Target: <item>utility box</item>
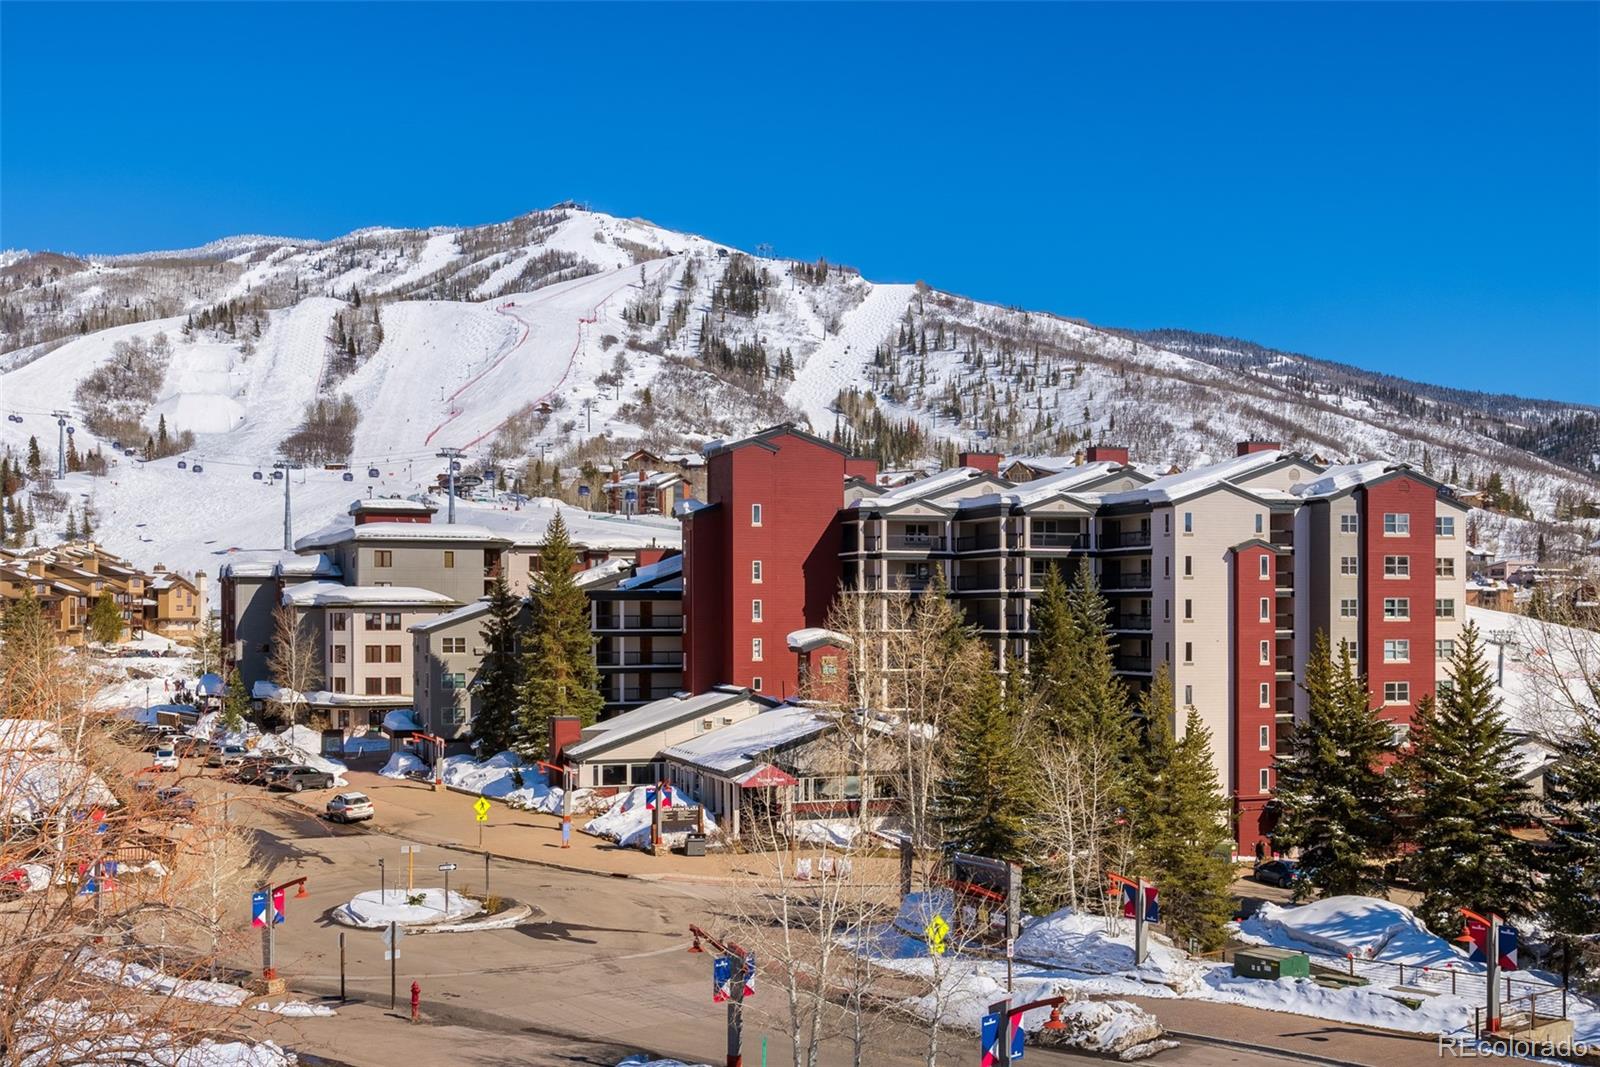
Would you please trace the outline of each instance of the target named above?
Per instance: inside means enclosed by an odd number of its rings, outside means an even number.
[[[707,840],[704,834],[691,833],[686,835],[683,855],[690,857],[705,857]]]
[[[1233,962],[1233,976],[1264,980],[1274,980],[1285,977],[1295,977],[1310,978],[1310,961],[1308,956],[1301,952],[1271,947],[1253,947],[1236,951]]]

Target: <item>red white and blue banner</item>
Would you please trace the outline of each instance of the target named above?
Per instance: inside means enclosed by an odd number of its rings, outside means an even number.
[[[714,982],[713,997],[713,1003],[723,1003],[731,998],[732,957],[726,956],[719,956],[714,959],[713,966],[713,978]]]
[[[1461,940],[1472,945],[1469,957],[1473,962],[1486,963],[1486,942],[1488,938],[1490,924],[1480,916],[1469,913]],[[1517,970],[1519,934],[1515,927],[1501,924],[1499,928],[1498,965],[1501,970]]]

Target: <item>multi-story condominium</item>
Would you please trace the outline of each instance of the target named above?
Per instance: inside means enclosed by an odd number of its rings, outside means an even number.
[[[591,630],[594,636],[596,663],[601,676],[601,689],[604,700],[603,718],[675,694],[684,689],[683,606],[683,556],[676,554],[657,562],[629,568],[619,573],[598,576],[585,586],[591,605]]]
[[[1008,675],[1027,668],[1035,603],[1047,569],[1091,567],[1109,604],[1117,670],[1135,689],[1144,689],[1164,664],[1174,685],[1176,729],[1193,706],[1210,733],[1218,777],[1234,802],[1240,852],[1248,854],[1271,828],[1272,765],[1305,701],[1300,686],[1315,633],[1350,642],[1381,713],[1403,729],[1418,700],[1434,692],[1464,611],[1464,506],[1442,485],[1404,466],[1378,462],[1328,468],[1266,442],[1244,442],[1229,460],[1157,477],[1130,464],[1125,449],[1090,448],[1079,465],[1036,459],[1017,470],[1030,478],[1018,484],[1000,476],[998,455],[964,453],[961,466],[884,491],[827,442],[781,427],[709,451],[708,501],[683,504],[689,687],[696,692],[726,682],[777,695],[794,693],[793,657],[772,661],[788,633],[824,626],[835,588],[850,596],[919,592],[939,572]],[[834,499],[831,521],[820,517]]]
[[[205,592],[206,582],[204,572],[197,573],[192,580],[183,574],[168,571],[158,563],[151,579],[146,585],[147,597],[143,603],[145,630],[173,638],[193,636],[200,627],[205,614]]]
[[[123,636],[141,633],[145,627],[148,606],[146,597],[149,578],[127,561],[108,552],[89,540],[48,547],[22,550],[0,549],[0,597],[10,599],[30,594],[38,598],[47,615],[55,622],[61,639],[68,644],[83,644],[87,617],[94,604],[104,597],[115,602],[123,622]]]

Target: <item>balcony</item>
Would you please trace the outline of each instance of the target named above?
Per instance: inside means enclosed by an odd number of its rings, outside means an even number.
[[[1035,532],[1030,533],[1030,547],[1037,549],[1051,549],[1080,550],[1089,548],[1089,539],[1086,533]]]
[[[666,650],[646,652],[628,650],[619,652],[615,650],[603,649],[596,654],[596,664],[601,667],[667,668],[677,669],[683,666],[683,652]]]
[[[1148,674],[1151,670],[1151,657],[1117,656],[1114,661],[1115,670],[1124,673],[1141,673]]]
[[[1102,592],[1109,595],[1137,594],[1148,594],[1152,587],[1152,573],[1142,571],[1129,574],[1118,572],[1103,573],[1100,580]]]
[[[964,592],[973,591],[1000,591],[1000,578],[998,574],[957,575],[952,583],[955,590]]]
[[[642,688],[635,687],[631,688],[626,687],[619,690],[615,690],[606,695],[606,699],[614,703],[640,703],[672,697],[676,693],[680,691],[682,687]]]
[[[1149,547],[1151,543],[1151,535],[1148,529],[1142,529],[1134,531],[1109,531],[1102,533],[1100,540],[1100,547],[1106,549],[1144,547]]]
[[[1293,528],[1273,528],[1269,534],[1269,543],[1277,547],[1292,548],[1294,543]]]
[[[942,535],[895,534],[891,533],[885,537],[869,536],[864,539],[866,552],[888,551],[945,551],[946,538]]]
[[[1152,616],[1147,613],[1112,615],[1112,627],[1119,630],[1149,632],[1152,628]]]
[[[999,531],[958,536],[955,540],[955,551],[962,552],[999,549],[1001,542]]]
[[[1277,655],[1274,660],[1274,664],[1275,672],[1279,674],[1292,674],[1294,669],[1293,657],[1289,655]]]
[[[1286,613],[1281,613],[1275,616],[1274,625],[1276,631],[1282,633],[1289,633],[1294,631],[1294,618],[1292,614]]]
[[[596,616],[595,626],[596,630],[631,630],[678,633],[682,631],[683,616],[679,614],[657,614],[649,616],[643,616],[639,614],[602,613]]]
[[[891,590],[916,591],[924,591],[932,581],[931,575],[901,574],[889,574],[885,580],[885,587]]]

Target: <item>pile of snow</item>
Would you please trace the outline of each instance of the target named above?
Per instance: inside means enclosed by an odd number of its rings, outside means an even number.
[[[1067,1029],[1061,1031],[1037,1030],[1033,1036],[1041,1046],[1078,1049],[1088,1052],[1114,1056],[1123,1060],[1139,1059],[1176,1046],[1176,1042],[1163,1039],[1165,1032],[1156,1017],[1146,1010],[1128,1001],[1112,1000],[1108,1001],[1078,1001],[1062,1006],[1060,1016]]]
[[[224,745],[233,745],[248,748],[262,735],[259,727],[248,721],[242,721],[239,729],[231,731],[225,729],[221,712],[208,712],[199,716],[194,725],[186,730],[189,735],[209,741],[214,740]]]
[[[653,811],[646,806],[647,787],[640,786],[615,796],[605,811],[581,827],[585,833],[614,840],[621,847],[649,847]],[[673,786],[668,786],[672,807],[694,807],[700,805],[697,800]],[[687,835],[686,831],[663,834],[663,843],[669,847],[681,845]],[[710,813],[705,812],[705,829],[708,834],[715,831],[716,825]]]
[[[360,735],[355,735],[345,738],[342,751],[360,756],[365,753],[387,751],[390,747],[389,739],[375,732],[370,732]]]
[[[445,786],[499,800],[516,809],[554,814],[561,811],[563,789],[549,785],[544,771],[536,766],[525,764],[515,752],[503,751],[480,763],[470,755],[447,757],[440,772]],[[584,790],[574,794],[574,801],[582,799]]]
[[[374,928],[386,926],[390,923],[411,924],[435,923],[448,919],[461,919],[480,913],[483,909],[481,903],[450,890],[447,912],[443,888],[418,889],[410,893],[396,888],[383,891],[367,891],[359,894],[334,911],[334,919],[349,925]]]
[[[1420,997],[1421,1003],[1415,1010],[1389,993],[1380,982],[1357,988],[1326,988],[1307,978],[1281,978],[1274,982],[1233,976],[1227,967],[1215,967],[1207,975],[1199,998],[1397,1031],[1450,1035],[1470,1027],[1473,1009],[1482,1005],[1478,997],[1452,996],[1447,991],[1431,997]]]
[[[863,833],[874,836],[891,832],[885,817],[869,818],[864,827],[859,819],[802,819],[795,822],[791,836],[798,843],[844,848],[851,847]]]
[[[238,1007],[250,996],[244,988],[228,983],[173,977],[153,968],[135,962],[96,957],[83,961],[83,972],[100,979],[142,991],[167,995],[190,1001],[227,1007]]]
[[[44,889],[50,884],[50,868],[46,865],[35,863],[24,863],[20,868],[24,874],[26,881],[18,886],[25,892],[32,892]]]
[[[635,1055],[618,1062],[617,1067],[690,1067],[692,1066],[676,1059],[651,1059],[641,1055]],[[701,1064],[694,1067],[708,1067],[708,1065]]]
[[[42,1003],[16,1024],[14,1056],[6,1061],[21,1067],[47,1067],[65,1062],[91,1064],[153,1063],[166,1067],[292,1067],[298,1060],[274,1042],[223,1041],[204,1039],[186,1047],[178,1047],[176,1036],[159,1031],[130,1032],[125,1019],[95,1009],[87,999],[72,1001],[53,1000]]]
[[[251,752],[269,756],[280,756],[287,762],[291,762],[334,774],[336,787],[349,784],[342,776],[348,771],[346,764],[321,756],[321,734],[305,725],[295,725],[275,734],[262,735],[253,745]]]
[[[1386,900],[1362,896],[1336,896],[1297,906],[1288,907],[1267,903],[1255,915],[1240,924],[1240,933],[1245,939],[1339,959],[1348,956],[1416,966],[1463,965],[1467,958],[1448,941],[1431,932],[1409,909]]]
[[[1134,963],[1134,925],[1133,920],[1085,914],[1068,908],[1025,923],[1016,942],[1016,956],[1038,963],[1065,968],[1087,974],[1126,975],[1171,986],[1181,990],[1195,987],[1201,980],[1203,968],[1192,962],[1186,953],[1166,943],[1160,935],[1152,933],[1149,939],[1149,950],[1143,965]]]
[[[256,1010],[270,1012],[289,1017],[333,1017],[338,1013],[329,1006],[301,1001],[284,1001],[273,1006],[263,1002],[255,1005]]]
[[[425,771],[428,767],[422,760],[411,752],[403,751],[394,752],[385,765],[379,772],[381,776],[398,779],[408,778],[411,774]]]

